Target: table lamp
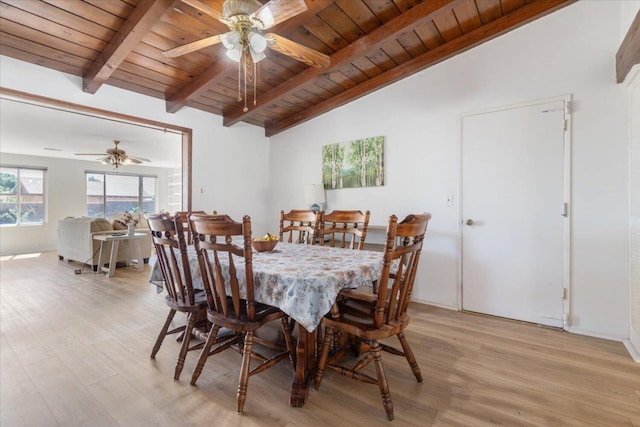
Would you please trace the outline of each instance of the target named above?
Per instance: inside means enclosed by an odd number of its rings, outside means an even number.
[[[311,184],[304,187],[305,196],[305,200],[307,204],[311,205],[311,209],[315,214],[320,210],[322,205],[326,203],[325,194],[323,185],[317,184]]]

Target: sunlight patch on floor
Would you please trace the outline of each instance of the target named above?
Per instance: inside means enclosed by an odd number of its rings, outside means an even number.
[[[30,254],[10,255],[0,257],[0,262],[8,261],[14,259],[14,260],[23,259],[37,258],[41,256],[43,254],[41,253],[28,253]]]

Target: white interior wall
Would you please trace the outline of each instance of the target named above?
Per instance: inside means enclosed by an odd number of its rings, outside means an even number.
[[[640,65],[636,65],[625,81],[630,93],[630,212],[629,230],[630,242],[630,287],[629,291],[630,329],[629,341],[625,342],[630,352],[636,361],[640,363]]]
[[[621,43],[627,33],[630,26],[635,18],[636,14],[640,11],[640,0],[628,0],[621,2],[620,11],[621,21],[619,37]]]
[[[58,220],[70,216],[76,217],[85,215],[85,171],[112,172],[112,168],[102,165],[97,162],[51,158],[3,153],[0,156],[0,162],[4,165],[14,165],[26,167],[48,167],[45,178],[46,194],[46,222],[42,225],[0,226],[0,255],[5,255],[27,253],[35,251],[56,250],[56,233]],[[158,208],[162,209],[167,204],[167,169],[131,165],[127,167],[127,172],[157,176],[157,196]]]
[[[20,61],[0,55],[0,86],[52,98],[193,129],[193,149],[192,176],[193,194],[192,209],[210,211],[216,209],[240,220],[245,213],[251,216],[254,231],[257,235],[266,229],[268,190],[268,140],[264,135],[264,130],[255,126],[240,124],[230,128],[223,127],[221,117],[187,107],[174,114],[166,113],[165,101],[106,85],[101,87],[95,95],[82,92],[82,78]]]
[[[615,54],[620,44],[621,2],[590,1],[576,3],[411,77],[271,138],[270,142],[272,203],[270,212],[304,206],[302,185],[321,182],[321,145],[377,135],[385,135],[385,187],[327,191],[327,209],[371,209],[371,224],[384,224],[388,215],[394,213],[401,217],[411,212],[429,211],[433,214],[414,295],[416,300],[453,308],[459,307],[459,154],[461,113],[567,94],[573,94],[572,246],[572,331],[617,339],[628,337],[628,107],[626,89],[615,83]],[[454,207],[445,207],[444,201],[447,194],[454,194]]]

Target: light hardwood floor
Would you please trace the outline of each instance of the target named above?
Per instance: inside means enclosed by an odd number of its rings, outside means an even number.
[[[0,426],[21,426],[339,426],[410,425],[431,426],[640,426],[640,366],[633,362],[621,344],[510,321],[416,305],[407,334],[426,380],[417,384],[404,358],[383,354],[397,420],[387,421],[376,386],[362,384],[328,371],[319,391],[311,390],[305,408],[289,408],[288,399],[293,372],[286,362],[250,379],[244,416],[234,413],[240,356],[231,351],[210,358],[196,388],[188,384],[197,354],[190,353],[180,381],[174,383],[172,376],[179,345],[173,338],[167,338],[155,361],[148,356],[167,312],[163,299],[147,281],[148,271],[140,273],[132,269],[119,269],[113,278],[88,273],[73,275],[78,265],[59,260],[53,251],[34,258],[3,260],[0,264],[1,362]]]

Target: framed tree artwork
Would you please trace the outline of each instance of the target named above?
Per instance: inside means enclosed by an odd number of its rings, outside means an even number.
[[[384,136],[376,136],[343,143],[332,144],[323,146],[322,151],[323,183],[325,189],[334,189],[379,186],[384,185],[384,157],[383,153],[384,141]]]

